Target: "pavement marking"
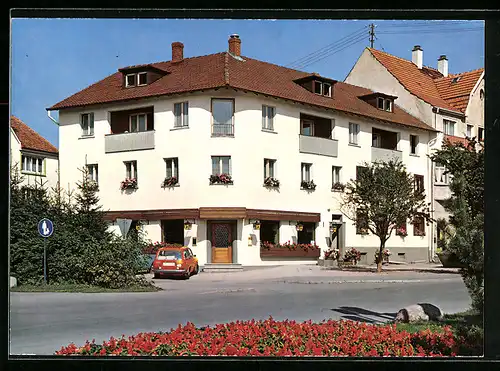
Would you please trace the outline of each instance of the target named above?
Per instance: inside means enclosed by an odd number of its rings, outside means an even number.
[[[243,288],[239,289],[220,289],[212,291],[202,292],[198,294],[206,294],[223,293],[227,294],[228,293],[232,293],[248,291],[256,292],[257,291],[253,288]]]

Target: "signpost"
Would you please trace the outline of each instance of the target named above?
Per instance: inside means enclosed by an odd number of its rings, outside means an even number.
[[[53,234],[54,230],[53,222],[50,220],[46,218],[43,219],[38,222],[38,231],[40,235],[44,238],[44,256],[43,260],[44,270],[44,284],[47,284],[47,238],[51,236]]]

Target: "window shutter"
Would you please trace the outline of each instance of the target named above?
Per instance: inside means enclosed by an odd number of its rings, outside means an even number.
[[[183,119],[184,119],[183,125],[186,126],[188,126],[188,116],[189,106],[188,102],[184,102],[184,110],[183,115],[184,115]]]
[[[89,134],[92,135],[94,134],[94,114],[93,112],[89,114]]]

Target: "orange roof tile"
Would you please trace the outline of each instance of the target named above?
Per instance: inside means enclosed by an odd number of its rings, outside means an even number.
[[[484,70],[480,69],[444,77],[440,72],[433,68],[424,66],[421,70],[411,61],[374,49],[368,48],[374,57],[409,91],[426,102],[434,106],[464,113],[467,106],[470,93]],[[461,77],[458,83],[452,84],[453,77]]]
[[[467,106],[470,94],[484,71],[484,68],[461,73],[439,78],[434,80],[441,97],[458,110],[464,113]],[[456,82],[452,82],[456,78],[460,79]]]
[[[21,148],[52,153],[58,153],[57,148],[44,138],[15,116],[11,116],[10,123],[12,129],[20,141],[21,143]]]
[[[381,111],[358,97],[374,92],[372,90],[336,81],[332,86],[333,97],[326,97],[314,94],[294,81],[311,75],[311,74],[244,57],[240,60],[232,57],[228,52],[184,59],[180,62],[173,63],[169,61],[156,63],[150,65],[169,73],[152,83],[142,87],[126,88],[122,87],[122,74],[118,72],[98,82],[52,106],[47,110],[58,110],[66,108],[123,101],[171,94],[182,93],[215,88],[226,87],[249,91],[344,112],[431,131],[436,131],[426,124],[395,105],[394,112]]]

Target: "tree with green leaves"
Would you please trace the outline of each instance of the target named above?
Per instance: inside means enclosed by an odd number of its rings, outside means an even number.
[[[462,277],[471,297],[473,309],[483,312],[484,296],[484,149],[482,145],[476,142],[475,138],[467,139],[467,146],[462,143],[452,144],[446,140],[441,148],[430,156],[432,161],[445,167],[445,172],[451,175],[450,185],[451,197],[444,205],[445,209],[450,213],[449,221],[455,231],[447,246],[447,250],[455,255],[464,267],[460,270]]]
[[[392,232],[409,220],[413,223],[418,217],[428,222],[430,219],[429,208],[423,187],[416,187],[414,176],[408,172],[403,164],[398,161],[365,163],[357,175],[356,179],[348,182],[341,197],[340,208],[344,215],[358,225],[362,226],[380,239],[379,251],[376,257],[377,271],[382,272],[383,251]]]

